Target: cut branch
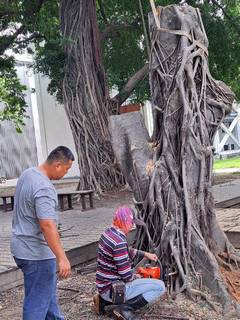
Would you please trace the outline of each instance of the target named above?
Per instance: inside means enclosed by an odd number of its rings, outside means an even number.
[[[118,94],[112,98],[113,101],[117,101],[120,106],[131,94],[139,82],[143,80],[148,74],[149,68],[149,63],[146,63],[145,65],[132,76],[122,88]]]

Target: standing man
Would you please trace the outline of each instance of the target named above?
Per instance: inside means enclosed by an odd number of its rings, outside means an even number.
[[[64,318],[60,311],[57,301],[56,294],[56,282],[57,284],[56,271],[60,278],[66,278],[70,275],[71,267],[61,244],[57,228],[57,224],[58,216],[56,212],[57,202],[57,193],[51,181],[61,179],[68,171],[71,168],[74,157],[72,153],[67,147],[59,146],[50,153],[46,161],[37,167],[33,167],[28,169],[23,172],[18,181],[16,188],[14,209],[12,227],[11,252],[17,265],[22,271],[24,275],[24,284],[25,294],[23,308],[23,320],[62,320]]]

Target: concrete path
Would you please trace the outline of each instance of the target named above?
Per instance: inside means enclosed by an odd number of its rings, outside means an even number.
[[[109,200],[106,200],[108,206],[103,207],[104,199],[101,200],[101,202],[95,201],[96,208],[92,210],[82,211],[80,209],[80,205],[75,204],[73,210],[69,210],[59,213],[61,227],[60,231],[61,235],[61,239],[65,250],[68,251],[75,248],[84,246],[91,243],[98,241],[101,234],[111,223],[113,212],[120,206],[125,204],[130,204],[130,195],[126,193],[122,193],[120,197],[113,197]],[[10,237],[11,231],[12,211],[4,212],[0,211],[0,272],[6,270],[16,265],[10,253]]]
[[[212,189],[213,195],[216,203],[221,202],[231,199],[235,198],[240,197],[240,179],[237,179],[230,182],[225,183],[213,186]]]
[[[236,173],[240,173],[240,168],[227,168],[223,169],[217,169],[213,170],[214,174],[225,174]]]
[[[101,234],[107,226],[111,225],[112,217],[113,213],[119,206],[131,204],[131,193],[122,191],[120,194],[110,194],[100,199],[95,199],[94,203],[95,209],[85,211],[81,211],[80,205],[74,203],[74,210],[69,210],[59,213],[61,228],[60,227],[61,238],[64,248],[73,266],[95,258],[97,249],[97,243]],[[12,211],[4,212],[0,211],[0,292],[21,285],[23,282],[22,272],[17,268],[10,252],[10,242],[12,214]]]

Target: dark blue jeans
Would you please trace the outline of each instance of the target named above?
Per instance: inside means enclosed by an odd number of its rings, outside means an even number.
[[[34,261],[32,260],[28,260],[18,259],[14,257],[15,261],[17,265],[22,271],[24,275],[24,282],[25,294],[23,308],[23,320],[63,320],[64,318],[60,311],[57,301],[56,292],[56,285],[57,281],[56,272],[56,259],[38,260]]]

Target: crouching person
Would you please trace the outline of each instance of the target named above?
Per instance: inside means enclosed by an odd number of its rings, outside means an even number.
[[[114,214],[112,226],[105,230],[100,239],[98,249],[98,263],[96,277],[96,283],[99,294],[94,296],[94,301],[96,312],[100,315],[105,313],[105,307],[109,305],[115,305],[113,312],[119,319],[134,320],[140,319],[134,313],[134,311],[148,304],[153,302],[165,293],[165,286],[162,280],[154,279],[144,279],[134,273],[131,267],[132,260],[137,256],[140,258],[144,257],[153,261],[157,261],[157,256],[153,254],[128,247],[126,236],[132,228],[133,224],[142,225],[143,223],[141,220],[134,218],[133,210],[127,207],[120,207]],[[121,299],[121,289],[125,296],[124,301],[116,301],[116,286],[118,288]]]

